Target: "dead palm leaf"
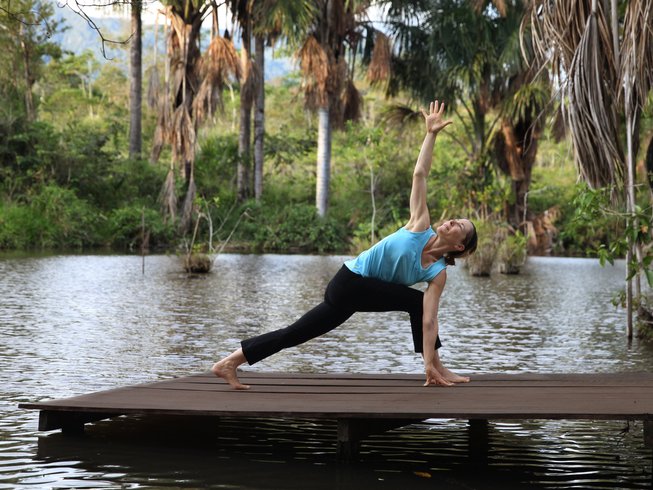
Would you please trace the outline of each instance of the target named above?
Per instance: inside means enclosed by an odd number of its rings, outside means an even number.
[[[647,102],[647,98],[653,84],[653,3],[648,0],[631,0],[624,16],[623,39],[620,56],[619,79],[626,82],[619,86],[620,100],[623,100],[625,86],[631,83],[633,100],[627,102],[643,108]]]
[[[374,35],[375,42],[370,62],[367,73],[368,80],[373,84],[387,81],[390,76],[391,48],[389,38],[384,34],[377,31]]]
[[[302,75],[306,104],[308,108],[314,109],[328,105],[327,90],[327,84],[329,73],[329,57],[327,53],[314,36],[310,35],[306,40],[298,52],[297,56],[300,62],[300,67]]]
[[[170,137],[170,141],[172,148],[172,152],[173,160],[177,162],[194,162],[196,137],[195,126],[188,108],[184,103],[176,108],[173,114],[171,125],[172,130]]]
[[[346,84],[341,96],[342,112],[344,121],[357,121],[360,119],[362,104],[362,98],[353,81],[349,79]]]
[[[211,118],[217,109],[223,109],[222,92],[228,80],[239,78],[241,73],[240,60],[231,40],[217,35],[212,40],[207,50],[200,60],[199,73],[201,82],[193,103],[193,112],[198,121],[204,120],[207,116]]]
[[[623,153],[619,145],[618,120],[616,106],[615,80],[617,75],[609,26],[603,13],[597,10],[588,16],[585,32],[581,38],[569,68],[567,118],[575,151],[575,159],[580,172],[589,185],[596,188],[611,185],[621,186],[623,177],[624,163]]]
[[[541,65],[550,64],[554,75],[561,83],[568,102],[563,105],[566,123],[569,128],[574,147],[575,161],[581,176],[593,187],[612,185],[620,186],[623,178],[624,160],[618,137],[617,96],[617,67],[609,23],[599,1],[596,11],[592,11],[585,0],[571,0],[563,2],[534,1],[529,19],[536,62]]]
[[[160,195],[160,200],[165,221],[167,222],[168,216],[173,222],[175,218],[177,207],[177,199],[175,191],[175,174],[174,167],[172,164],[170,167]]]
[[[160,79],[158,71],[156,64],[148,69],[149,75],[147,97],[147,103],[150,108],[155,108],[159,97],[160,87],[161,89]]]
[[[394,104],[384,109],[381,113],[381,121],[393,128],[403,128],[407,125],[412,125],[423,118],[422,114],[419,110],[415,110],[409,106],[401,104]]]

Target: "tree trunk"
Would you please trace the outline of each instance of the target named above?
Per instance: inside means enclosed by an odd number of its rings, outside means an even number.
[[[509,223],[516,229],[520,228],[524,231],[525,222],[528,218],[526,198],[530,187],[532,168],[536,158],[540,129],[536,122],[530,121],[521,121],[515,126],[509,121],[504,119],[501,126],[502,143],[499,147],[502,153],[499,157],[504,162],[503,169],[511,177],[513,193],[515,201],[507,205],[507,215]]]
[[[184,17],[183,13],[178,11],[173,8],[169,17],[173,28],[169,45],[169,56],[171,60],[178,60],[172,68],[171,80],[175,81],[173,85],[174,94],[171,114],[172,122],[169,130],[175,136],[172,140],[173,160],[179,166],[186,185],[186,193],[183,205],[179,227],[182,232],[188,231],[192,220],[193,203],[196,192],[194,177],[194,169],[196,145],[197,124],[193,111],[193,104],[200,81],[199,66],[198,59],[200,55],[198,41],[202,17],[197,13]]]
[[[25,105],[27,121],[32,123],[36,118],[32,91],[32,87],[34,83],[33,76],[31,72],[30,53],[27,43],[23,40],[24,26],[21,23],[20,30],[21,40],[20,42],[23,53],[23,65],[25,85]]]
[[[139,158],[142,150],[142,128],[141,124],[142,106],[142,35],[141,4],[135,0],[131,1],[131,18],[132,38],[130,46],[130,118],[129,141],[129,158]]]
[[[188,183],[186,194],[184,200],[181,214],[180,229],[185,232],[190,230],[192,223],[194,201],[196,194],[196,185],[194,179],[194,168],[191,167],[190,174],[187,179]]]
[[[264,113],[265,109],[264,56],[264,51],[265,45],[263,36],[255,36],[255,60],[259,77],[256,89],[254,129],[254,191],[256,201],[260,200],[263,190],[264,141],[265,125],[265,118]]]
[[[237,174],[237,195],[239,200],[243,200],[247,198],[249,193],[248,185],[249,177],[249,170],[251,147],[251,122],[252,98],[250,92],[251,76],[252,76],[250,67],[251,47],[250,31],[246,22],[242,29],[242,40],[241,55],[242,75],[240,95],[240,121]]]
[[[323,107],[318,110],[318,137],[317,160],[316,202],[316,205],[319,216],[324,217],[328,209],[329,197],[330,168],[331,148],[331,129],[329,117],[329,108]]]

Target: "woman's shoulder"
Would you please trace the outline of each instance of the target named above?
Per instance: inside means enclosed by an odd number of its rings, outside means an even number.
[[[404,227],[406,229],[410,231],[419,233],[420,232],[428,231],[428,229],[432,229],[429,216],[425,214],[425,216],[416,217],[412,216],[411,217],[408,222]]]

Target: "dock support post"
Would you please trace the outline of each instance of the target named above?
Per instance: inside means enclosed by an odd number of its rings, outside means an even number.
[[[652,451],[651,456],[652,456],[651,461],[651,488],[653,488],[653,420],[643,420],[643,429],[644,443],[645,447]]]
[[[407,419],[372,419],[350,418],[342,418],[337,420],[337,456],[339,461],[346,462],[358,460],[360,449],[360,444],[362,439],[371,435],[383,433],[387,431],[419,422],[421,420]]]
[[[487,419],[470,419],[468,432],[469,436],[469,458],[472,465],[476,467],[486,467],[488,463],[489,443],[489,428]]]
[[[358,459],[360,447],[360,430],[358,426],[359,423],[353,419],[338,419],[337,428],[337,459],[342,462],[354,461]]]

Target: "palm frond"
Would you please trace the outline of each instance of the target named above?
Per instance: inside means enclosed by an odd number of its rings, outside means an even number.
[[[576,164],[581,175],[591,187],[623,184],[624,160],[619,137],[619,122],[616,106],[617,102],[618,70],[609,23],[600,1],[596,11],[592,12],[589,3],[582,0],[570,0],[563,2],[534,1],[530,16],[530,29],[535,59],[539,66],[550,64],[554,76],[561,82],[568,101],[564,106],[564,116],[572,138]]]
[[[212,117],[216,109],[223,110],[222,92],[228,80],[240,78],[241,66],[238,54],[230,39],[215,35],[206,51],[200,60],[199,73],[201,82],[193,103],[193,113],[199,122],[208,117]]]
[[[374,32],[374,38],[375,42],[371,57],[371,60],[368,68],[367,75],[368,80],[373,84],[384,82],[388,80],[390,76],[391,47],[389,38],[384,34],[378,31]]]
[[[172,148],[172,152],[173,160],[177,162],[190,162],[194,161],[195,155],[195,149],[196,137],[195,126],[190,114],[189,109],[186,104],[181,104],[174,111],[171,123],[171,129],[170,141]]]
[[[628,102],[643,108],[646,104],[648,95],[653,85],[653,4],[648,0],[633,0],[628,3],[624,19],[623,38],[621,48],[619,72],[619,79],[626,82],[619,86],[619,98],[622,102],[625,95],[624,90],[627,84],[631,84],[631,93],[633,100]]]
[[[411,125],[422,119],[423,117],[420,111],[406,105],[400,104],[393,104],[382,110],[380,118],[383,123],[393,128],[403,128],[407,125]]]
[[[306,104],[308,108],[313,109],[326,106],[328,102],[327,93],[327,83],[329,75],[329,57],[326,51],[320,44],[315,37],[311,35],[306,40],[298,52],[297,57],[300,62],[300,67],[302,75]]]
[[[342,109],[344,121],[357,121],[360,119],[363,100],[353,81],[349,79],[346,84],[341,96]]]
[[[175,191],[175,175],[174,166],[171,165],[163,185],[159,199],[160,200],[164,217],[164,222],[167,222],[170,218],[173,222],[176,216],[177,204],[177,199]]]
[[[624,169],[624,158],[619,143],[618,123],[615,88],[616,70],[609,26],[604,15],[598,11],[589,15],[586,24],[586,28],[581,38],[569,68],[567,118],[575,151],[575,160],[581,174],[588,184],[595,188],[622,184]]]
[[[147,96],[147,103],[150,108],[155,108],[157,102],[159,98],[159,94],[161,87],[160,78],[157,67],[158,66],[154,65],[148,70],[149,74]]]

